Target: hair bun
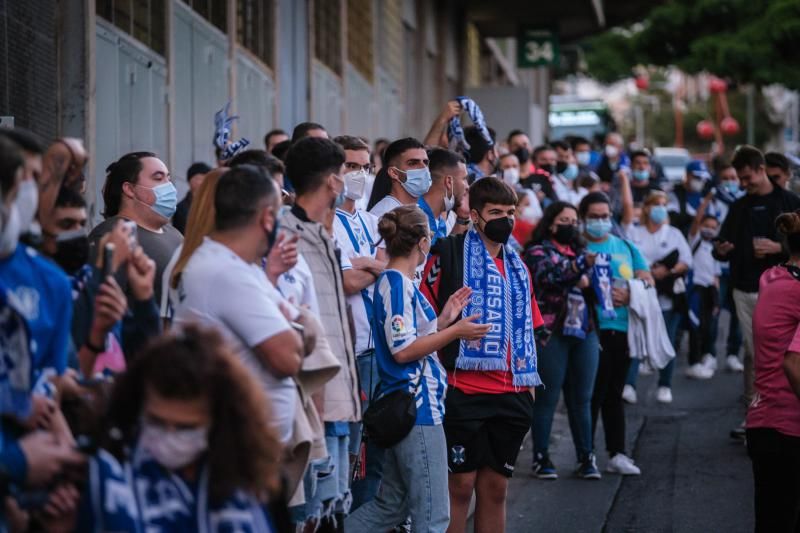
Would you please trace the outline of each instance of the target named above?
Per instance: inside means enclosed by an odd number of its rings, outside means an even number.
[[[800,233],[800,215],[796,212],[782,213],[776,220],[776,226],[779,232],[786,236],[797,233]]]
[[[399,222],[397,214],[393,211],[389,211],[382,216],[378,224],[378,230],[380,235],[383,240],[389,242],[395,238],[399,230]]]

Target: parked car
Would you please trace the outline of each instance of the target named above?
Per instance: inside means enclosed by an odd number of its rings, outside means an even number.
[[[666,180],[665,187],[671,189],[676,183],[680,183],[684,179],[686,166],[691,160],[690,152],[686,148],[672,147],[659,147],[654,150],[653,160],[660,165],[663,170]]]

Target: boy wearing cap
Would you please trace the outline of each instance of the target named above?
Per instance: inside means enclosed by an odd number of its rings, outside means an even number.
[[[704,162],[699,160],[692,160],[686,167],[686,172],[683,182],[676,185],[670,195],[667,207],[672,225],[677,227],[686,237],[693,222],[703,198],[710,188],[711,176]],[[713,210],[713,206],[709,206],[708,214],[714,216],[718,215]]]

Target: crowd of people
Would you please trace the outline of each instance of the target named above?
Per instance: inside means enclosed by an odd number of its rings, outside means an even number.
[[[231,139],[230,120],[222,110],[216,119],[216,164],[194,163],[187,172],[188,194],[179,202],[171,171],[155,152],[132,152],[106,166],[102,222],[91,228],[84,194],[87,153],[80,139],[62,138],[47,146],[25,129],[0,129],[0,174],[0,531],[388,531],[465,532],[472,497],[476,532],[504,531],[506,493],[524,438],[532,434],[533,476],[554,481],[565,470],[549,458],[550,433],[562,390],[576,455],[575,477],[600,480],[595,433],[601,419],[605,437],[604,474],[639,475],[642,471],[626,448],[625,403],[636,403],[639,374],[658,372],[657,402],[673,402],[672,379],[677,366],[691,379],[709,380],[720,367],[743,374],[748,419],[731,436],[745,438],[753,463],[758,531],[794,531],[800,512],[800,276],[800,198],[787,190],[790,168],[784,156],[743,145],[727,160],[690,161],[682,181],[671,184],[648,150],[626,147],[620,134],[610,132],[601,144],[577,136],[535,147],[520,129],[499,141],[474,102],[461,97],[448,103],[422,141],[411,137],[373,143],[352,134],[331,138],[323,125],[308,122],[266,134],[262,150]],[[727,331],[720,331],[720,310],[730,311]],[[726,352],[716,353],[717,337],[726,334]],[[676,357],[686,337],[688,360]],[[461,127],[461,114],[468,113],[474,125]]]

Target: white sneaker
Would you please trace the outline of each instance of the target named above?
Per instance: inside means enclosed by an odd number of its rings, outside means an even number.
[[[701,363],[696,363],[688,368],[685,373],[688,378],[702,380],[706,380],[712,378],[715,372]]]
[[[713,371],[716,371],[718,367],[717,360],[712,354],[709,353],[704,355],[701,362],[705,366]]]
[[[634,463],[632,459],[623,454],[618,454],[610,459],[606,467],[606,471],[610,473],[617,473],[623,475],[640,475],[641,471]]]
[[[731,354],[726,359],[726,366],[729,371],[734,372],[743,372],[744,367],[737,355]]]
[[[673,399],[671,391],[671,388],[663,386],[659,386],[657,390],[656,400],[661,403],[672,403]]]
[[[636,389],[632,386],[628,384],[626,384],[623,389],[622,398],[626,403],[632,404],[636,404],[638,400],[637,395]]]

